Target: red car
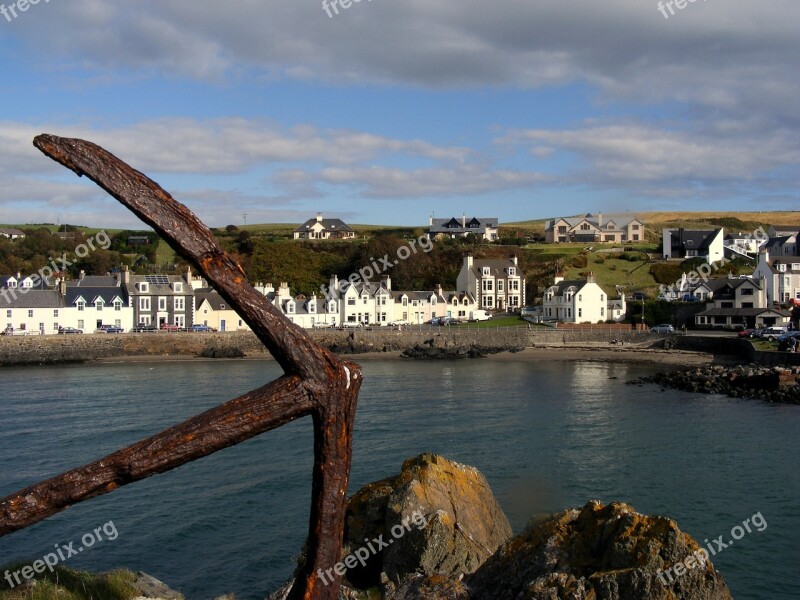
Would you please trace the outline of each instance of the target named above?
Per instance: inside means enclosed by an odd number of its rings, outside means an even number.
[[[163,331],[172,332],[176,332],[181,331],[181,328],[176,325],[167,323],[162,323],[159,330]]]

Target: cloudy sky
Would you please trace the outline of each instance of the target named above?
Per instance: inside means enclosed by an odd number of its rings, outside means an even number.
[[[425,224],[430,214],[495,216],[506,222],[575,213],[662,210],[800,210],[800,4],[795,0],[677,0],[684,8],[651,0],[365,0],[323,5],[320,0],[237,0],[214,3],[196,0],[42,0],[21,12],[11,0],[0,0],[6,10],[0,17],[0,223],[60,222],[109,227],[135,226],[137,221],[91,183],[57,166],[30,145],[34,134],[45,132],[95,141],[152,177],[212,226],[262,222],[301,222],[318,211],[356,223]]]

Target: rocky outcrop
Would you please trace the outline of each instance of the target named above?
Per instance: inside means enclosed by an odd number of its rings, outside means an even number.
[[[366,566],[349,570],[346,577],[349,582],[363,589],[378,585],[382,581],[392,586],[411,574],[429,575],[440,574],[456,577],[473,572],[512,535],[511,528],[483,475],[475,468],[459,464],[437,455],[424,454],[405,461],[399,475],[364,486],[349,502],[347,511],[344,555],[354,553],[365,545],[365,540],[382,539],[389,545],[373,555]]]
[[[342,559],[343,583],[340,598],[363,598],[368,589],[388,600],[680,600],[728,600],[732,599],[721,575],[713,567],[706,552],[671,519],[642,515],[626,504],[589,502],[582,507],[532,521],[522,534],[510,539],[511,529],[482,475],[475,469],[426,453],[405,462],[399,475],[366,485],[348,503],[345,546]],[[286,598],[288,586],[271,598]]]
[[[442,336],[438,336],[428,339],[403,351],[402,356],[407,358],[422,359],[448,359],[483,358],[489,355],[508,351],[513,352],[523,351],[524,347],[513,340],[496,345],[478,343],[464,344],[454,339]]]
[[[800,367],[765,367],[752,364],[732,367],[712,366],[674,371],[669,373],[662,373],[627,382],[631,384],[654,383],[664,387],[699,393],[711,393],[727,395],[732,397],[760,399],[772,402],[800,404]]]

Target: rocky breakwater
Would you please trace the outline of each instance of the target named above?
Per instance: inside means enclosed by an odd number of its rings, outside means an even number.
[[[456,337],[440,336],[435,336],[404,350],[401,355],[406,358],[421,359],[448,359],[483,358],[489,355],[504,352],[519,352],[525,348],[525,343],[515,337],[507,340],[495,339],[495,344],[470,340],[464,340]]]
[[[343,557],[337,567],[343,575],[340,598],[382,597],[388,600],[555,600],[559,599],[582,600],[730,600],[731,595],[720,573],[706,560],[695,562],[678,577],[666,577],[663,573],[700,552],[700,546],[670,519],[639,514],[628,504],[589,502],[584,506],[532,521],[522,533],[514,537],[506,518],[480,471],[436,455],[424,454],[404,462],[400,475],[366,485],[349,500]],[[273,600],[286,599],[291,583],[269,597]],[[319,573],[322,584],[331,585],[328,573]]]
[[[767,367],[751,364],[726,367],[718,365],[679,370],[667,373],[662,373],[626,382],[630,384],[654,383],[669,388],[701,393],[722,394],[732,397],[760,399],[770,402],[800,404],[800,367]]]

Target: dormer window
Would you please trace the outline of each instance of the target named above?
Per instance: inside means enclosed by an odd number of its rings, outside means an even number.
[[[512,267],[508,268],[508,275],[510,276],[514,276],[516,275],[516,271],[515,267]]]
[[[114,304],[114,310],[117,311],[121,311],[122,305],[122,301],[119,299],[115,299]]]
[[[174,292],[178,293],[182,293],[183,291],[183,283],[181,282],[176,282],[173,284],[173,288]]]
[[[149,293],[149,284],[146,282],[142,282],[138,284],[138,288],[140,292],[145,293]]]
[[[287,312],[289,314],[293,314],[295,311],[295,306],[294,302],[289,301],[286,306]]]
[[[778,263],[774,265],[776,266],[775,267],[778,272],[785,272],[786,270],[786,266],[787,265]]]
[[[80,311],[84,311],[85,307],[85,302],[83,299],[79,299],[76,304],[77,306],[77,310]]]
[[[104,301],[101,299],[97,299],[95,303],[95,307],[97,311],[102,311],[104,306]]]
[[[490,274],[490,268],[488,267],[483,267],[482,270],[482,275],[485,276],[489,276]]]

